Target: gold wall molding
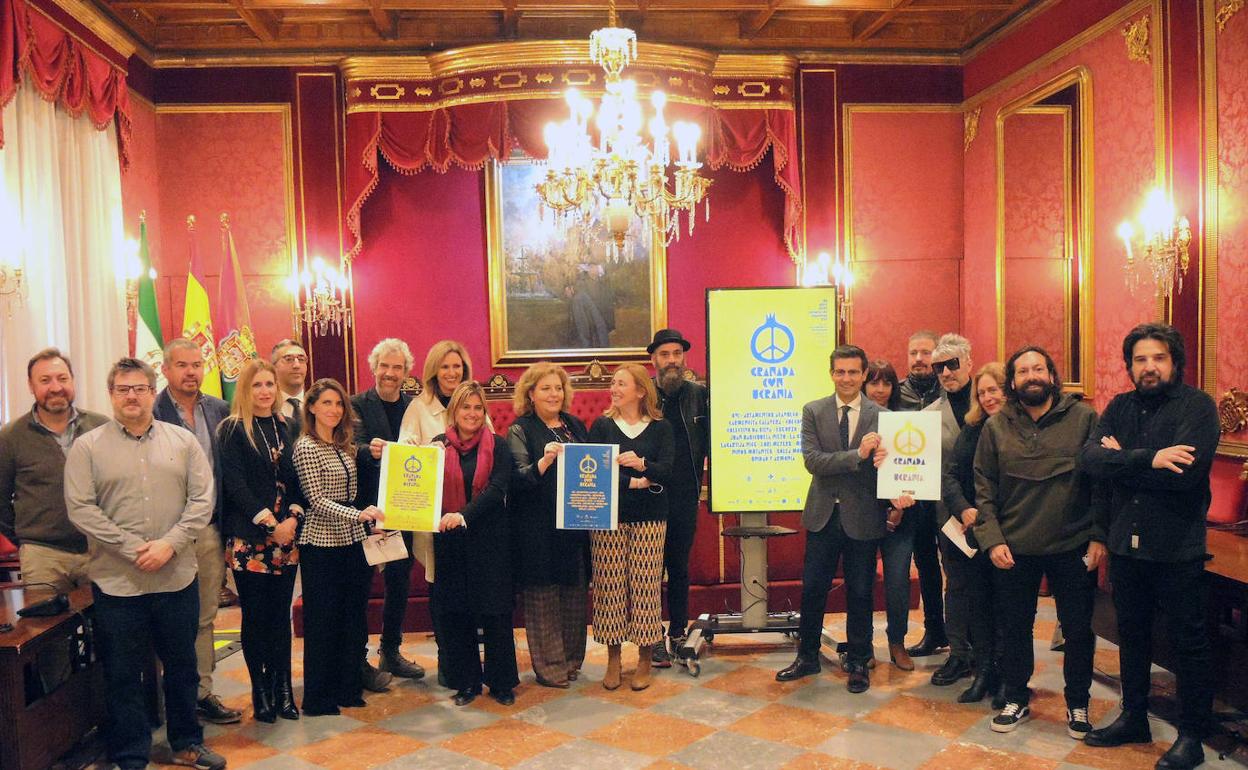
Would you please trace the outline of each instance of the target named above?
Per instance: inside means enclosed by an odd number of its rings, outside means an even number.
[[[117,23],[103,14],[96,5],[86,0],[53,0],[56,6],[62,9],[120,55],[128,59],[132,55],[138,53],[140,57],[150,62],[151,53]]]
[[[1129,60],[1135,61],[1150,62],[1150,35],[1149,30],[1150,16],[1146,15],[1129,24],[1122,32]]]
[[[964,152],[967,152],[978,134],[979,122],[982,108],[977,107],[972,110],[964,111]]]
[[[1225,28],[1229,20],[1235,13],[1244,8],[1247,0],[1224,0],[1221,5],[1217,8],[1216,15],[1217,32],[1222,32]]]

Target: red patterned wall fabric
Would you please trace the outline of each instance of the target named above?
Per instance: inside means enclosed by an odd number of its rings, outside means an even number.
[[[352,241],[348,252],[355,257],[362,249],[361,210],[379,183],[379,156],[402,174],[416,173],[428,167],[444,173],[453,165],[469,169],[480,168],[487,160],[505,158],[518,146],[530,157],[544,158],[547,150],[541,133],[546,122],[563,116],[561,102],[516,100],[465,104],[423,112],[353,112],[347,117],[347,222]],[[759,164],[769,149],[772,153],[775,183],[785,194],[783,220],[786,243],[791,252],[796,251],[802,206],[795,118],[792,109],[714,109],[675,104],[668,110],[671,116],[700,121],[706,141],[706,163],[712,171],[723,167],[744,172]]]
[[[890,360],[902,378],[906,375],[906,350],[909,333],[926,328],[941,333],[958,330],[961,301],[959,266],[963,249],[963,219],[962,116],[954,109],[897,106],[884,111],[851,109],[847,131],[851,140],[844,159],[851,186],[846,204],[849,212],[855,275],[851,341],[865,349],[870,357]]]
[[[996,151],[994,134],[996,117],[1002,106],[1079,65],[1091,72],[1093,103],[1093,259],[1094,353],[1095,407],[1102,410],[1112,396],[1131,387],[1121,359],[1121,339],[1135,324],[1156,317],[1156,302],[1153,292],[1143,287],[1133,295],[1126,288],[1123,270],[1125,256],[1116,229],[1121,221],[1136,216],[1147,192],[1156,184],[1155,105],[1160,95],[1155,92],[1153,64],[1129,59],[1121,31],[1115,26],[1049,65],[992,94],[986,101],[969,105],[980,110],[978,135],[967,148],[965,186],[967,205],[963,283],[962,329],[975,346],[995,350],[997,341],[995,305]]]
[[[130,106],[125,72],[92,50],[69,32],[23,0],[5,0],[0,6],[0,109],[9,104],[23,78],[47,100],[56,102],[76,118],[85,112],[97,129],[103,130],[117,117],[121,164],[123,171],[129,167],[131,132]],[[3,147],[3,127],[0,123],[0,147]]]
[[[1027,344],[1040,344],[1058,361],[1067,377],[1071,369],[1066,341],[1066,225],[1065,171],[1068,158],[1065,145],[1065,120],[1061,114],[1012,114],[1005,119],[1004,170],[1004,298],[1006,351],[1013,351]]]
[[[1232,387],[1248,391],[1248,360],[1244,347],[1244,331],[1248,326],[1248,11],[1242,11],[1231,16],[1216,39],[1218,171],[1218,202],[1217,301],[1216,392],[1219,397]],[[1229,440],[1248,441],[1248,431],[1226,435]]]

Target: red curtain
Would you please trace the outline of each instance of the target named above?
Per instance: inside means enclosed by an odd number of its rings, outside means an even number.
[[[348,115],[346,131],[348,212],[347,224],[353,239],[349,253],[353,258],[362,250],[361,210],[378,183],[378,158],[382,157],[401,174],[414,174],[428,167],[445,173],[452,164],[469,169],[481,168],[488,160],[506,158],[516,146],[530,157],[545,158],[546,148],[542,133],[545,123],[561,117],[562,102],[515,100],[462,105],[419,112],[356,112]],[[775,181],[785,194],[784,237],[791,254],[795,254],[802,207],[794,110],[779,109],[720,109],[674,105],[668,115],[700,121],[706,141],[707,165],[713,170],[726,166],[735,171],[746,171],[758,165],[771,149]]]
[[[86,112],[95,127],[103,131],[115,117],[117,121],[122,170],[128,168],[131,128],[125,72],[93,50],[58,24],[22,0],[4,0],[0,5],[0,110],[11,101],[23,76],[47,101],[55,101],[76,118]],[[0,121],[0,148],[4,143],[3,125]]]

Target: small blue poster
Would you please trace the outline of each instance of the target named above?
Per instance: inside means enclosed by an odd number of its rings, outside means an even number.
[[[620,449],[614,444],[582,444],[570,443],[564,445],[561,459],[557,467],[556,527],[560,529],[581,530],[615,530],[618,525],[618,498],[619,468],[616,460]]]

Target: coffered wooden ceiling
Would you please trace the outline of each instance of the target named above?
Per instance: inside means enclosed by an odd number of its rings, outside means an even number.
[[[138,39],[140,52],[158,60],[211,54],[294,52],[316,53],[417,52],[514,39],[582,39],[606,22],[608,0],[89,0]],[[641,41],[683,44],[717,50],[765,50],[799,52],[887,52],[958,55],[1015,17],[1047,2],[1043,0],[619,0],[620,23],[636,30]]]

